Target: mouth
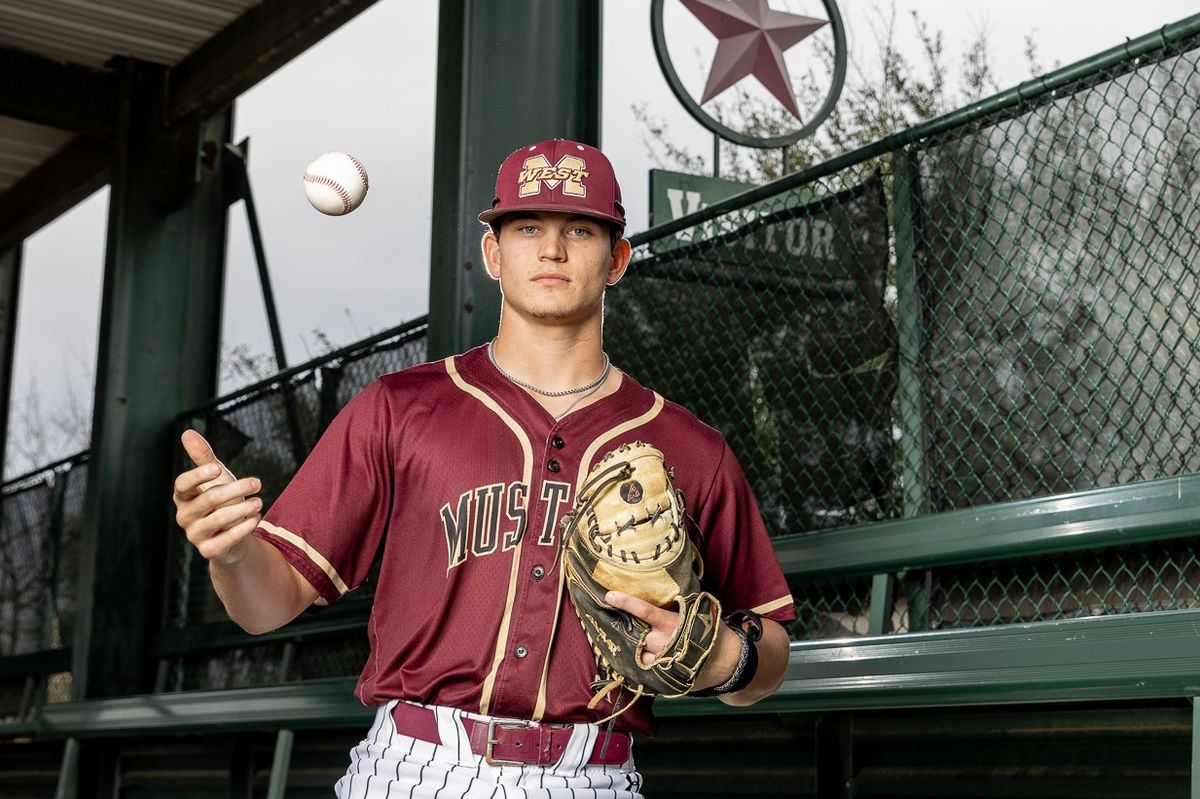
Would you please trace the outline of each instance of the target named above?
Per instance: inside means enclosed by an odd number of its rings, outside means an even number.
[[[564,275],[556,273],[539,273],[532,278],[533,282],[544,285],[565,285],[571,281]]]

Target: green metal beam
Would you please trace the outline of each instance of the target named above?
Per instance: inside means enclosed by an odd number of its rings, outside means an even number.
[[[747,712],[777,712],[961,705],[988,705],[1037,702],[1134,700],[1193,696],[1200,688],[1200,611],[1185,610],[888,636],[793,643],[786,677],[778,693]],[[656,713],[663,715],[711,714],[715,699],[656,703]]]
[[[1057,622],[792,644],[788,672],[779,693],[750,708],[730,709],[714,699],[661,700],[655,704],[659,716],[688,716],[724,713],[760,713],[1076,701],[1142,700],[1193,696],[1200,685],[1200,611],[1174,611],[1137,615],[1088,618]],[[354,679],[336,679],[245,689],[149,695],[47,705],[34,725],[22,724],[21,731],[45,737],[89,737],[253,729],[359,727],[370,719],[371,710],[362,706],[353,695]]]
[[[363,706],[354,695],[355,679],[336,679],[275,686],[217,691],[200,691],[64,703],[45,706],[35,727],[40,737],[55,738],[76,736],[81,738],[216,731],[352,727],[361,729],[369,722],[374,710]]]
[[[440,5],[435,154],[437,178],[434,182],[431,256],[429,357],[434,360],[489,340],[496,332],[500,305],[500,292],[481,264],[480,241],[483,229],[474,217],[493,200],[496,171],[504,157],[523,144],[556,136],[599,144],[600,52],[601,8],[599,0],[443,0]],[[529,46],[514,46],[514,42],[537,43]]]
[[[229,105],[250,88],[372,5],[377,0],[265,0],[246,11],[225,29],[207,41],[170,71],[166,116],[173,121],[192,116],[207,116]]]
[[[168,128],[161,125],[166,71],[155,65],[130,62],[123,73],[128,81],[120,138],[121,150],[113,170],[88,485],[81,536],[80,579],[73,687],[80,698],[144,693],[154,685],[154,664],[148,647],[161,625],[166,510],[176,453],[173,421],[179,409],[213,396],[216,384],[226,221],[222,157],[232,129],[231,110],[199,124]]]
[[[0,454],[7,453],[7,434],[11,399],[12,377],[14,363],[22,256],[23,246],[19,243],[4,251],[0,251]]]
[[[70,671],[73,656],[70,648],[65,648],[25,654],[0,657],[0,681],[29,676],[40,676]]]
[[[1192,731],[1190,795],[1191,799],[1200,799],[1200,703],[1196,702],[1196,697],[1192,697]]]
[[[783,570],[789,577],[807,579],[840,575],[868,574],[1114,546],[1194,535],[1200,530],[1200,474],[978,507],[866,525],[812,535],[779,538],[774,542]]]
[[[109,179],[113,149],[112,145],[79,136],[0,195],[0,251],[9,249],[105,185]]]
[[[120,77],[113,71],[65,63],[0,45],[0,75],[5,76],[0,86],[0,114],[39,124],[97,137],[110,137],[116,134],[120,87]]]
[[[155,657],[169,657],[290,641],[357,630],[365,631],[370,609],[370,601],[345,600],[313,615],[302,615],[290,624],[271,632],[251,636],[231,621],[194,625],[181,629],[166,629],[161,632],[153,648]]]

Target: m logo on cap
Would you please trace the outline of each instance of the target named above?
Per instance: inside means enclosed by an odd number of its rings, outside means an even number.
[[[585,163],[581,158],[571,155],[563,155],[557,163],[552,165],[544,155],[540,154],[526,159],[517,179],[519,186],[519,197],[526,197],[539,194],[543,180],[552,190],[563,183],[562,193],[567,196],[586,198],[586,188],[582,183],[589,175]]]

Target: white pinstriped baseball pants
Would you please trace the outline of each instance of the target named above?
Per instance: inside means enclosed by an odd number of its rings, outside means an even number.
[[[559,762],[553,765],[491,766],[472,752],[461,719],[465,712],[448,707],[426,706],[435,712],[442,744],[434,744],[398,733],[391,714],[395,700],[377,710],[376,718],[366,738],[350,752],[351,765],[335,787],[337,799],[607,799],[641,799],[642,776],[635,770],[632,756],[621,766],[585,765],[598,735],[603,735],[603,729],[591,724],[577,724]],[[476,714],[465,714],[472,718],[487,718]]]

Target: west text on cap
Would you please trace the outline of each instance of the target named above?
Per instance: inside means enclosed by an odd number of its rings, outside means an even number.
[[[625,213],[621,201],[621,191],[611,163],[601,151],[589,145],[565,139],[550,139],[517,149],[505,159],[497,174],[495,197],[490,208],[477,215],[480,222],[489,223],[504,215],[518,211],[541,211],[573,213],[605,220],[623,229],[625,224]]]

